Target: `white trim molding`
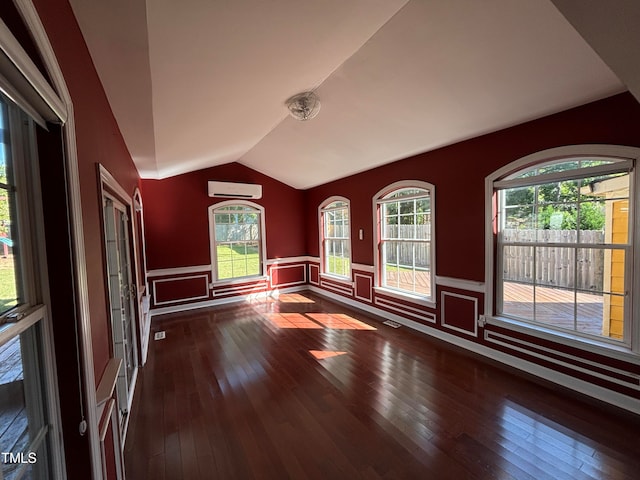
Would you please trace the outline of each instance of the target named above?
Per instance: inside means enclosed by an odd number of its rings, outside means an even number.
[[[352,224],[351,220],[350,201],[348,198],[340,196],[331,196],[319,204],[318,209],[318,227],[319,241],[320,267],[320,275],[327,275],[341,279],[350,279],[352,274],[352,259],[351,255],[352,247],[352,237],[351,232]],[[348,240],[349,244],[349,252],[348,256],[349,266],[349,270],[348,275],[340,275],[330,272],[326,272],[325,259],[325,243],[324,214],[329,211],[343,210],[346,208],[348,217],[348,238],[340,238],[340,240]],[[334,202],[341,202],[346,204],[346,207],[344,207],[326,208]]]
[[[269,286],[271,289],[275,288],[286,287],[303,284],[307,284],[307,272],[306,263],[300,263],[296,264],[292,263],[293,264],[271,264],[273,265],[269,270]],[[281,284],[273,285],[273,279],[272,272],[282,269],[286,269],[287,268],[302,268],[303,274],[303,280]]]
[[[154,306],[163,305],[174,303],[194,301],[194,300],[209,299],[209,279],[208,274],[177,277],[159,279],[154,279],[152,283]],[[204,294],[199,296],[162,301],[157,301],[157,294],[156,285],[159,283],[164,283],[171,282],[176,283],[185,280],[197,279],[198,278],[204,278]]]
[[[386,200],[385,197],[395,191],[407,188],[411,188],[427,190],[429,194],[431,212],[430,225],[430,256],[431,260],[430,271],[430,296],[421,296],[424,302],[435,304],[436,298],[436,241],[435,228],[436,220],[435,185],[421,180],[401,180],[388,185],[381,189],[372,198],[374,232],[373,232],[374,288],[388,291],[388,287],[381,285],[380,270],[381,270],[380,249],[381,238],[380,211],[380,205],[392,200]],[[418,196],[410,196],[406,199],[413,199]],[[418,296],[408,292],[406,293],[410,296]],[[402,196],[397,201],[403,201]],[[424,194],[419,198],[425,198]]]
[[[353,283],[348,281],[344,281],[340,279],[333,277],[328,277],[321,273],[320,272],[319,281],[320,287],[337,292],[339,292],[349,296],[353,296],[354,290]]]
[[[102,479],[102,463],[96,404],[95,382],[87,274],[86,268],[87,260],[85,248],[76,136],[74,110],[72,100],[55,53],[32,0],[13,0],[30,32],[56,91],[59,95],[66,112],[59,111],[60,119],[64,124],[66,170],[69,192],[72,244],[75,259],[74,263],[75,293],[77,300],[82,353],[81,358],[83,374],[83,391],[88,425],[87,432],[90,444],[92,476],[94,480]]]
[[[415,308],[402,303],[398,303],[388,298],[376,296],[374,300],[374,304],[400,313],[405,316],[409,316],[415,319],[435,324],[437,323],[437,319],[436,314]]]
[[[436,276],[436,282],[437,286],[453,288],[466,291],[486,294],[485,283],[483,282],[455,278],[453,277]]]
[[[260,204],[246,200],[237,199],[218,202],[213,204],[208,207],[209,238],[210,250],[211,272],[212,282],[215,284],[229,280],[242,279],[240,278],[226,279],[218,280],[217,265],[217,245],[215,227],[215,221],[216,211],[229,206],[244,206],[256,211],[259,217],[259,239],[260,273],[255,277],[262,276],[266,276],[267,270],[265,212],[265,208]]]
[[[370,303],[373,302],[373,278],[369,275],[363,275],[359,273],[354,273],[354,298]],[[358,295],[357,281],[358,277],[367,279],[369,284],[368,290],[369,294],[369,297],[363,297]]]
[[[319,286],[320,284],[321,277],[320,276],[320,266],[317,264],[311,264],[311,263],[308,265],[309,269],[309,284]],[[311,279],[312,277],[311,270],[313,268],[317,269],[317,275],[318,281],[314,283]]]
[[[186,274],[196,273],[211,272],[211,264],[207,265],[203,265],[183,267],[175,267],[159,269],[151,270],[147,272],[147,277],[170,276],[174,276]]]
[[[484,339],[488,342],[500,345],[506,348],[547,361],[548,362],[616,384],[640,391],[640,375],[605,365],[552,349],[493,331],[484,330]],[[594,369],[585,368],[575,363],[577,362],[612,373],[608,375],[599,372]],[[551,353],[546,355],[535,350]],[[561,360],[554,357],[560,357],[565,360]],[[628,381],[620,379],[625,377]]]
[[[266,262],[267,265],[275,265],[291,263],[305,263],[313,260],[313,257],[305,256],[298,256],[294,257],[284,257],[280,258],[268,259]]]
[[[485,317],[491,324],[501,293],[493,294],[493,287],[500,288],[495,279],[500,269],[495,263],[500,260],[494,256],[494,224],[496,220],[496,182],[526,167],[553,160],[597,157],[607,159],[617,160],[623,166],[635,165],[629,184],[634,197],[629,199],[631,225],[629,229],[633,263],[626,271],[625,285],[628,292],[626,296],[625,341],[633,354],[640,355],[640,300],[635,292],[640,284],[640,236],[638,228],[640,205],[640,168],[637,163],[640,159],[640,148],[616,145],[586,144],[557,147],[537,152],[515,160],[493,172],[485,178],[485,288],[486,292],[484,304]],[[593,343],[589,338],[571,334],[571,339],[567,341],[568,335],[559,331],[555,333],[550,333],[554,341],[564,344],[568,341],[583,349],[589,348]],[[547,335],[550,330],[530,324],[529,330],[540,330],[538,336]],[[604,355],[608,351],[616,357],[616,347],[600,349]],[[505,321],[503,327],[510,328],[518,322]]]
[[[356,263],[352,263],[352,268],[353,270],[357,270],[362,272],[373,273],[375,272],[375,267],[372,265],[368,265]]]
[[[478,298],[459,294],[454,292],[442,291],[441,294],[441,325],[445,327],[473,337],[478,337]],[[472,301],[474,306],[473,331],[466,330],[462,328],[446,323],[446,304],[445,297],[447,296],[464,300]]]

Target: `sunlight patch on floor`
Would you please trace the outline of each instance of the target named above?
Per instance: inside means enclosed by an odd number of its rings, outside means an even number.
[[[376,328],[358,320],[348,315],[344,314],[309,313],[306,315],[327,328],[343,330],[376,330]]]
[[[347,354],[349,352],[341,351],[327,351],[313,350],[309,350],[309,354],[310,352],[316,359],[321,360]]]
[[[320,329],[324,328],[300,313],[268,313],[264,316],[271,321],[277,328],[294,329]]]

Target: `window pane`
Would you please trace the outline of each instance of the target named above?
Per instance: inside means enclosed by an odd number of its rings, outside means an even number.
[[[604,296],[600,293],[588,293],[578,292],[577,296],[576,321],[576,327],[577,331],[586,334],[599,336],[603,335],[608,337],[608,333],[605,331],[603,314]]]
[[[424,189],[412,188],[406,188],[394,191],[383,198],[396,198],[410,196],[425,195],[429,195],[428,191]]]
[[[262,271],[260,252],[261,237],[260,214],[255,208],[247,205],[227,205],[213,211],[213,217],[215,232],[216,256],[216,278],[220,280],[259,275]]]
[[[394,242],[390,241],[384,243],[383,250],[383,256],[385,267],[383,273],[383,286],[389,287],[415,293],[426,295],[431,295],[431,276],[430,268],[431,264],[430,251],[430,244],[427,242]]]
[[[323,272],[346,277],[350,277],[350,239],[349,212],[346,202],[339,201],[331,204],[320,212],[323,216],[324,231]],[[333,210],[325,210],[329,208],[333,208]]]
[[[536,186],[537,192],[538,203],[556,203],[575,202],[578,200],[579,184],[578,180],[566,180],[568,181],[555,182]]]
[[[579,161],[561,161],[563,162],[548,164],[538,169],[538,174],[544,174],[554,172],[558,172],[570,170],[573,170],[579,167]]]
[[[259,246],[258,242],[230,242],[230,243],[217,246],[217,265],[218,279],[226,279],[257,275],[260,274],[260,263]]]
[[[535,241],[535,230],[536,220],[534,206],[515,206],[513,207],[506,207],[504,210],[504,225],[505,241]],[[517,231],[523,231],[519,234],[516,234]],[[527,233],[525,232],[534,232],[534,234]],[[517,240],[522,237],[524,240]]]
[[[14,461],[9,457],[7,462],[0,462],[1,469],[5,479],[13,479],[21,465],[20,458],[29,459],[29,446],[45,426],[43,408],[37,400],[40,394],[40,377],[39,373],[40,363],[36,348],[39,344],[39,325],[35,325],[20,335],[15,337],[0,347],[0,451],[13,455]],[[36,460],[44,455],[41,450],[36,456]],[[47,460],[40,458],[44,465]]]
[[[348,276],[350,272],[349,251],[349,240],[327,240],[325,244],[326,245],[325,258],[325,272],[343,276]]]
[[[0,315],[22,302],[20,258],[16,254],[18,245],[13,172],[9,146],[4,142],[9,140],[6,104],[0,103],[0,134],[0,158],[0,208]]]
[[[589,177],[581,180],[581,184],[580,193],[583,200],[596,197],[605,198],[613,198],[628,197],[629,187],[629,173],[615,173],[613,174],[602,175],[595,177]]]
[[[502,207],[498,236],[502,267],[503,313],[520,317],[538,323],[587,335],[622,339],[624,334],[625,300],[625,269],[629,268],[630,260],[624,248],[602,248],[606,246],[629,246],[629,173],[615,173],[588,177],[588,170],[584,178],[508,189],[499,191],[499,203]],[[615,162],[609,159],[587,158],[550,162],[514,174],[509,178],[529,178],[533,176],[574,170]],[[570,244],[566,248],[555,244]],[[526,243],[538,246],[519,245]]]
[[[524,246],[503,246],[503,280],[511,282],[533,284],[534,280],[534,247]]]
[[[576,275],[575,268],[575,248],[549,247],[539,247],[536,249],[535,280],[536,285],[555,287],[574,288]]]
[[[506,280],[503,284],[503,298],[502,313],[524,319],[533,320],[534,316],[534,288],[532,284],[514,282]]]
[[[577,273],[576,288],[582,291],[601,293],[603,291],[604,279],[604,267],[606,262],[610,262],[611,251],[598,248],[581,248],[577,250],[576,265]]]

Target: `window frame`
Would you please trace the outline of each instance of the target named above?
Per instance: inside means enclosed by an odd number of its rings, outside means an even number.
[[[321,268],[321,275],[342,280],[351,281],[353,273],[352,250],[352,238],[351,231],[352,225],[350,207],[350,200],[345,197],[339,196],[333,196],[328,198],[319,205],[318,210],[320,258]],[[339,240],[348,240],[349,246],[349,253],[347,257],[340,258],[348,258],[349,264],[348,275],[342,275],[328,271],[327,261],[326,248],[325,214],[330,211],[346,209],[348,221],[348,237],[330,237],[330,239]],[[331,205],[338,202],[346,203],[346,207],[337,207],[331,208]]]
[[[41,472],[51,479],[64,472],[63,459],[64,448],[60,440],[61,424],[58,391],[58,377],[54,359],[53,338],[49,309],[50,302],[47,273],[42,204],[35,125],[35,120],[17,104],[0,92],[0,101],[5,104],[6,122],[7,158],[10,159],[13,179],[7,178],[6,191],[13,193],[13,205],[10,212],[12,223],[11,227],[18,236],[12,253],[19,257],[20,268],[16,281],[22,284],[15,287],[22,292],[18,303],[0,314],[0,347],[19,337],[22,361],[25,406],[29,412],[29,429],[32,420],[43,422],[23,452],[47,450]],[[24,464],[18,468],[19,473],[26,468]]]
[[[633,234],[638,227],[638,212],[640,212],[640,174],[639,170],[640,148],[612,145],[574,145],[548,149],[525,156],[502,167],[489,175],[485,179],[485,309],[483,321],[506,328],[562,344],[583,349],[587,347],[596,352],[628,361],[632,358],[637,361],[640,353],[640,308],[638,295],[633,296],[633,287],[640,279],[640,235]],[[514,175],[529,168],[552,161],[577,160],[586,157],[619,160],[621,165],[631,165],[632,171],[629,177],[629,248],[632,258],[629,262],[631,272],[625,272],[628,307],[624,323],[628,337],[622,341],[583,335],[578,332],[558,329],[528,321],[498,314],[502,294],[501,285],[501,257],[498,251],[498,190],[521,183],[529,185],[553,181],[561,177],[568,179],[584,177],[580,169],[571,170],[567,175],[548,174],[532,182],[515,180]],[[612,168],[603,166],[603,171]]]
[[[220,285],[240,283],[246,283],[251,281],[267,279],[266,270],[266,239],[265,216],[265,211],[264,207],[256,203],[245,200],[238,199],[236,200],[228,200],[216,203],[208,207],[209,236],[211,264],[212,285]],[[225,279],[218,279],[217,254],[217,244],[215,234],[215,219],[216,211],[230,206],[242,206],[249,207],[257,211],[259,218],[259,240],[259,258],[260,272],[256,275],[250,275]]]
[[[377,192],[373,197],[374,241],[374,290],[388,296],[395,297],[402,300],[409,300],[413,303],[417,303],[432,308],[436,308],[436,245],[435,228],[436,218],[435,185],[424,181],[414,180],[401,180],[388,185]],[[431,258],[430,273],[430,295],[425,295],[382,285],[383,276],[381,270],[384,264],[381,247],[382,238],[381,223],[382,219],[380,205],[391,202],[385,199],[394,192],[410,188],[428,190],[431,205],[430,238],[430,254]]]

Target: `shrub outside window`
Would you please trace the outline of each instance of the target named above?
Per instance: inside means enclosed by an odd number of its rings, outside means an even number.
[[[423,182],[409,183],[403,182],[389,186],[376,196],[375,200],[378,218],[377,262],[378,286],[402,293],[432,299],[435,293],[433,264],[434,256],[434,225],[433,210],[434,186]]]
[[[351,250],[350,227],[349,202],[345,199],[329,199],[326,204],[320,208],[320,215],[322,238],[321,237],[323,261],[323,273],[351,279]]]
[[[633,161],[594,156],[553,160],[522,169],[494,182],[494,190],[497,195],[497,285],[496,313],[501,316],[524,321],[539,326],[616,343],[630,344],[630,295],[632,276],[632,234],[631,212]]]

